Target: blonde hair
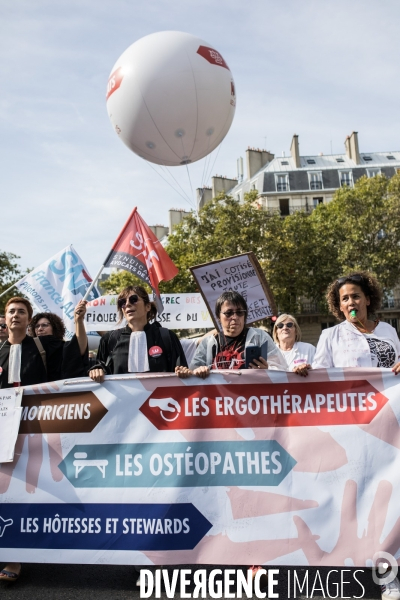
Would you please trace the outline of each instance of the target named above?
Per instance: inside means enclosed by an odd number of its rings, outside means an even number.
[[[279,316],[276,321],[274,325],[273,332],[273,338],[275,342],[278,346],[279,348],[279,340],[277,332],[277,324],[287,320],[288,319],[290,319],[294,324],[295,331],[296,333],[295,338],[295,342],[301,341],[301,330],[299,325],[295,317],[289,314],[284,313]]]

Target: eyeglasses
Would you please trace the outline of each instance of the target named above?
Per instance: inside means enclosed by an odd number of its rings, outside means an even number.
[[[239,309],[235,310],[227,310],[227,311],[220,313],[223,314],[226,318],[230,319],[233,315],[238,315],[236,316],[241,317],[245,315],[247,311],[244,309]]]
[[[287,323],[280,323],[276,324],[276,328],[280,329],[284,329],[282,328],[286,327],[290,329],[295,326],[293,322],[289,322]]]
[[[137,294],[133,294],[127,298],[123,298],[118,300],[118,308],[120,309],[124,309],[127,303],[131,304],[132,305],[137,303],[139,299],[138,295]]]
[[[353,281],[357,283],[361,283],[365,282],[363,276],[357,274],[346,277],[342,277],[337,280],[336,283],[337,288],[339,288],[347,282],[349,281]]]
[[[50,324],[52,323],[40,323],[35,326],[35,330],[36,329],[42,328],[40,327],[46,328],[52,325]]]
[[[7,328],[7,324],[0,324],[0,328],[2,329],[6,329]]]

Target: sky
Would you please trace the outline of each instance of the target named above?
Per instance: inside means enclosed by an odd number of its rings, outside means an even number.
[[[218,150],[210,157],[206,184],[211,185],[211,175],[236,176],[236,162],[248,146],[266,148],[276,155],[289,154],[292,135],[298,133],[301,155],[344,153],[344,137],[357,130],[361,152],[400,150],[399,104],[400,8],[399,0],[250,0],[246,2],[235,0],[146,0],[0,0],[0,183],[1,205],[0,250],[17,254],[22,269],[36,267],[71,242],[94,276],[134,206],[149,225],[167,224],[169,208],[191,209],[195,202],[195,189],[203,183],[204,160],[189,166],[189,176],[184,166],[170,169],[185,191],[184,195],[173,180],[164,181],[155,169],[123,145],[113,130],[106,110],[105,93],[110,70],[124,50],[143,36],[163,30],[185,31],[203,39],[220,52],[230,68],[236,85],[237,110],[230,130]]]

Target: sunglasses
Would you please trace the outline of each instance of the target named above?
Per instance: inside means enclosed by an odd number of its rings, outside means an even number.
[[[290,329],[295,326],[293,322],[289,322],[287,323],[280,323],[276,324],[276,328],[280,329],[284,329],[282,328],[286,327]]]
[[[127,303],[131,304],[132,305],[137,303],[139,299],[138,295],[137,294],[133,294],[127,298],[123,298],[118,300],[118,308],[120,309],[124,309]]]
[[[360,275],[356,274],[348,277],[343,277],[339,278],[336,282],[337,289],[338,289],[347,282],[351,281],[355,282],[359,284],[364,282],[364,278]]]
[[[7,328],[7,324],[0,324],[0,328],[2,329],[6,329]]]
[[[237,315],[239,317],[241,317],[245,315],[247,311],[244,309],[238,309],[236,310],[228,310],[224,312],[220,313],[223,314],[226,318],[230,319],[233,315]]]

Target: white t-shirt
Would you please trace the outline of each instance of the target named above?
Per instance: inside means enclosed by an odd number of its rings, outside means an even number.
[[[300,342],[296,342],[291,350],[285,351],[280,348],[280,350],[286,362],[288,371],[292,371],[296,366],[303,364],[312,364],[314,357],[316,349],[314,346],[308,343]]]

